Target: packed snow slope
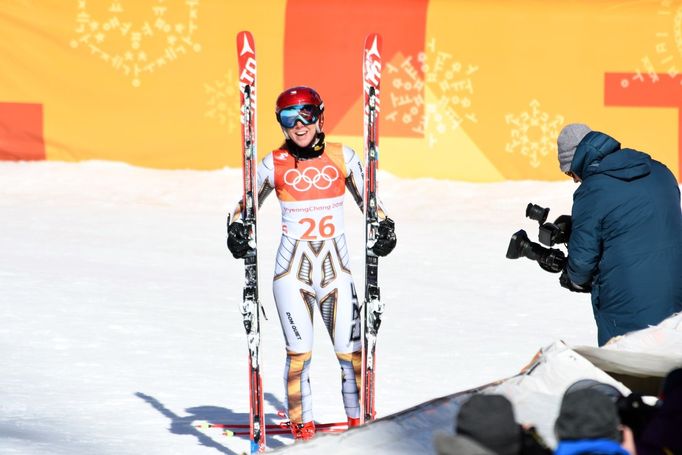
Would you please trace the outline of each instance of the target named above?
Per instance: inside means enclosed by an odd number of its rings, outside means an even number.
[[[166,171],[138,168],[112,162],[1,162],[0,167],[0,345],[3,368],[0,377],[0,451],[4,454],[237,454],[249,448],[246,439],[205,433],[194,427],[196,420],[246,422],[248,414],[246,340],[238,308],[243,284],[243,263],[232,258],[225,247],[225,217],[241,195],[240,169],[213,171]],[[571,345],[596,345],[596,333],[588,296],[569,292],[559,287],[558,276],[549,274],[527,259],[507,260],[505,255],[510,236],[522,227],[537,241],[537,223],[525,218],[526,205],[531,201],[552,209],[549,220],[570,211],[574,183],[515,182],[480,184],[430,180],[403,180],[384,173],[379,175],[380,196],[397,226],[398,244],[394,253],[381,261],[379,278],[386,309],[378,340],[377,409],[382,417],[429,400],[516,374],[539,348],[560,339]],[[264,203],[259,220],[261,296],[269,320],[262,323],[265,400],[269,423],[279,420],[276,413],[284,408],[283,372],[284,346],[270,288],[275,250],[279,241],[279,208],[274,194]],[[311,376],[316,421],[344,420],[338,367],[325,329],[318,318]],[[347,196],[347,231],[356,286],[363,289],[363,220],[359,210]],[[290,437],[269,438],[269,448],[291,444]]]

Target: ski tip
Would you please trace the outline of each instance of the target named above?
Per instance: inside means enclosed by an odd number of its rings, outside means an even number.
[[[381,51],[382,47],[382,38],[380,34],[374,32],[367,35],[365,41],[365,47],[369,50],[377,55],[379,55]]]
[[[255,44],[252,33],[248,31],[241,31],[237,33],[237,47],[240,57],[246,54],[255,54]]]

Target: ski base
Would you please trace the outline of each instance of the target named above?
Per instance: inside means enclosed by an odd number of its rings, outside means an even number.
[[[250,436],[250,424],[246,423],[223,423],[201,422],[195,422],[194,427],[204,430],[215,428],[222,429],[225,436]],[[348,428],[347,422],[328,422],[324,423],[315,423],[316,432],[325,433],[338,433],[345,432]],[[284,435],[291,434],[290,421],[283,421],[283,422],[265,425],[266,433],[272,435]]]

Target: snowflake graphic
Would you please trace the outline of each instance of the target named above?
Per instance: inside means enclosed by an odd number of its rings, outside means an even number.
[[[191,51],[200,52],[203,47],[192,39],[198,27],[197,22],[199,0],[174,0],[185,5],[182,11],[173,10],[167,4],[167,0],[154,0],[150,10],[151,16],[141,24],[135,24],[126,18],[123,0],[111,0],[107,12],[108,16],[101,18],[90,10],[87,0],[78,0],[75,31],[76,37],[69,42],[72,49],[82,47],[130,79],[133,87],[141,87],[141,75],[152,73]],[[129,0],[132,8],[139,7],[140,0]],[[175,13],[177,20],[171,19],[171,13]]]
[[[508,153],[518,153],[529,159],[529,164],[536,169],[541,163],[541,159],[551,153],[556,153],[554,142],[564,121],[563,115],[554,115],[553,119],[548,113],[540,111],[540,102],[532,99],[529,104],[530,110],[516,115],[510,113],[505,116],[506,123],[512,126],[510,142],[507,143],[505,148]]]
[[[215,120],[221,125],[227,125],[229,133],[233,132],[240,120],[239,111],[239,96],[238,83],[230,70],[221,80],[216,80],[212,83],[204,83],[204,90],[208,97],[207,102],[207,109],[205,116]]]
[[[622,88],[627,88],[634,82],[644,82],[648,79],[651,83],[657,83],[660,79],[660,74],[665,74],[672,78],[678,77],[682,64],[682,2],[670,0],[661,0],[655,17],[659,24],[655,33],[653,54],[644,56],[640,59],[640,63],[631,77],[622,79],[620,83]]]
[[[473,110],[472,96],[474,92],[473,75],[479,70],[476,65],[460,63],[453,54],[436,49],[436,41],[433,37],[427,44],[426,51],[414,56],[404,57],[399,65],[387,64],[387,83],[390,89],[390,98],[385,108],[387,112],[384,118],[391,122],[399,122],[412,131],[425,136],[430,147],[436,144],[437,136],[458,128],[464,121],[477,122],[477,118]],[[426,103],[423,94],[425,86],[436,95],[437,101]]]

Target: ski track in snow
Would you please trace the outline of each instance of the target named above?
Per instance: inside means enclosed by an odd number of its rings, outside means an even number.
[[[248,421],[246,340],[238,307],[243,285],[243,263],[233,259],[225,247],[225,218],[241,194],[241,175],[238,169],[211,171],[170,171],[139,168],[119,163],[93,161],[78,163],[46,162],[22,163],[0,162],[0,319],[0,349],[3,366],[0,381],[0,452],[4,454],[233,454],[248,450],[248,440],[196,429],[192,423],[202,420],[236,422]],[[570,211],[573,182],[512,182],[481,184],[423,179],[410,180],[379,173],[379,194],[395,223],[399,242],[393,255],[380,260],[379,281],[386,308],[377,346],[377,406],[379,418],[428,400],[513,375],[525,365],[538,349],[560,338],[569,344],[597,345],[589,297],[560,289],[557,276],[545,272],[528,259],[506,260],[505,255],[510,236],[522,227],[537,242],[537,223],[524,217],[526,205],[531,201],[552,209],[548,221]],[[262,322],[265,401],[268,422],[278,421],[276,412],[284,408],[283,368],[285,351],[271,289],[274,254],[279,241],[279,206],[273,193],[259,212],[260,294],[269,320]],[[318,317],[311,375],[315,417],[319,421],[345,421],[340,391],[340,371],[323,324]],[[363,225],[361,211],[346,197],[346,225],[355,282],[360,293],[363,287]],[[291,444],[290,437],[269,437],[269,448]]]

